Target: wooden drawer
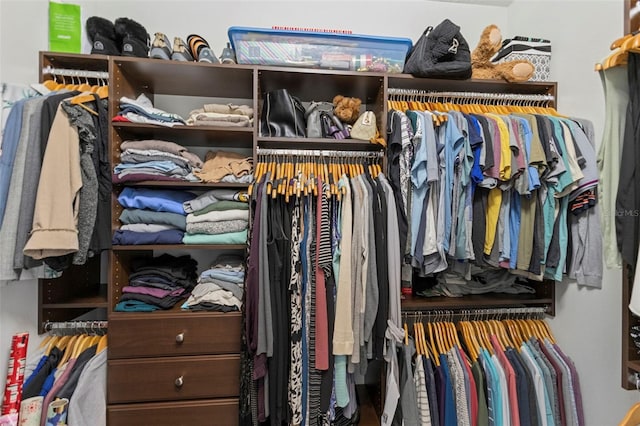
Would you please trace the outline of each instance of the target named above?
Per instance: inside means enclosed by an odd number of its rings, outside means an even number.
[[[209,400],[178,402],[114,405],[107,407],[108,426],[139,426],[143,425],[166,426],[209,426],[213,425],[226,426],[233,426],[238,425],[238,399],[222,399],[218,400]]]
[[[164,401],[213,398],[237,397],[239,393],[240,360],[239,355],[221,355],[217,356],[202,356],[121,360],[112,360],[108,362],[108,404],[135,402]]]
[[[193,355],[208,355],[232,353],[239,353],[241,345],[241,313],[166,313],[160,314],[148,313],[133,315],[112,315],[109,319],[109,359]]]

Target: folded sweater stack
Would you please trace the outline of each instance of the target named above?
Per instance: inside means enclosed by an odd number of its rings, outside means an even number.
[[[191,111],[189,117],[186,121],[188,125],[199,126],[212,126],[235,127],[249,127],[253,125],[253,109],[246,105],[220,104],[205,104],[202,108]]]
[[[216,189],[207,192],[182,204],[184,211],[188,213],[186,220],[186,233],[183,239],[184,244],[246,244],[247,238],[248,220],[249,216],[248,207],[248,196],[246,191],[239,191],[228,189]]]
[[[198,283],[187,300],[182,306],[182,308],[194,311],[218,311],[227,312],[240,310],[242,306],[245,268],[241,256],[226,255],[218,258],[210,268],[202,272],[198,279]]]
[[[177,180],[188,181],[201,181],[192,172],[199,172],[204,163],[196,154],[190,152],[184,147],[173,142],[157,140],[143,140],[139,141],[123,141],[120,146],[120,155],[121,163],[114,168],[113,183],[148,180],[159,181],[173,181]]]
[[[204,164],[200,170],[193,173],[204,182],[210,182],[243,183],[250,184],[253,180],[253,159],[245,155],[233,152],[223,151],[209,151],[206,155]]]
[[[183,238],[186,227],[186,213],[183,207],[183,203],[194,199],[195,195],[186,191],[137,188],[126,187],[118,197],[118,202],[125,209],[119,218],[123,225],[115,232],[112,241],[114,245],[176,244],[182,243]]]
[[[197,278],[197,262],[188,255],[177,257],[167,254],[152,258],[137,258],[132,260],[130,267],[132,272],[129,276],[129,285],[123,288],[119,303],[115,307],[115,311],[136,312],[146,312],[161,309],[170,309],[187,296],[191,290],[195,287]]]
[[[170,127],[186,124],[183,118],[176,114],[170,113],[154,107],[150,99],[145,95],[141,93],[135,100],[124,96],[120,98],[120,110],[117,115],[113,120],[115,122],[131,122],[145,124],[152,124]]]

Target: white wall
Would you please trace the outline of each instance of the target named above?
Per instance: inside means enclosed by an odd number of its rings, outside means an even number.
[[[604,117],[603,96],[599,75],[594,70],[594,65],[608,54],[611,42],[623,34],[623,1],[613,0],[563,1],[525,0],[515,0],[508,9],[508,34],[537,36],[550,39],[552,43],[552,80],[558,81],[559,102],[559,112],[572,116],[588,118],[594,122],[598,138],[602,134]],[[574,283],[562,283],[557,286],[557,315],[551,322],[552,329],[565,350],[573,357],[580,375],[587,425],[610,425],[619,423],[631,405],[639,400],[639,392],[622,390],[620,384],[621,332],[621,270],[606,270],[604,276],[602,290],[579,289]]]
[[[622,34],[622,0],[549,1],[517,0],[508,7],[483,6],[481,1],[466,4],[429,1],[279,1],[141,1],[87,0],[75,2],[82,5],[84,17],[97,15],[112,19],[125,15],[144,24],[151,35],[158,30],[171,38],[196,33],[206,37],[218,55],[225,43],[227,28],[231,25],[269,27],[273,25],[350,29],[357,33],[408,37],[415,40],[427,25],[435,25],[447,17],[462,27],[463,33],[473,48],[483,27],[492,22],[501,27],[505,36],[520,34],[547,37],[553,41],[552,77],[559,82],[559,102],[561,113],[592,119],[599,134],[603,126],[602,92],[597,74],[593,72],[593,64],[607,53],[610,42]],[[590,291],[580,290],[573,284],[559,284],[557,317],[552,322],[554,333],[575,361],[581,376],[587,424],[601,426],[614,424],[621,419],[629,406],[638,400],[638,393],[623,391],[619,386],[620,334],[620,271],[610,271],[605,276],[602,290]],[[18,83],[34,82],[37,78],[37,51],[47,49],[47,0],[0,0],[0,75],[3,81]],[[7,350],[11,333],[28,329],[35,337],[37,296],[35,282],[23,282],[0,287],[0,365],[6,365]]]

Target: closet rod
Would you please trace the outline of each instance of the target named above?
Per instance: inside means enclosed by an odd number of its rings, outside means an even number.
[[[82,77],[86,78],[107,79],[110,77],[108,72],[95,71],[79,70],[56,68],[49,66],[42,69],[42,74],[50,74],[56,76],[61,76]]]
[[[108,321],[82,321],[72,321],[56,322],[48,321],[44,323],[43,329],[47,332],[58,335],[82,333],[89,334],[105,334],[108,328]]]
[[[555,97],[550,94],[525,94],[503,93],[468,92],[442,91],[433,91],[413,89],[389,88],[387,94],[394,96],[407,96],[421,98],[429,98],[427,97],[437,98],[470,99],[505,101],[526,101],[543,102],[554,101]]]
[[[348,151],[326,150],[307,150],[285,149],[268,149],[258,148],[257,153],[260,156],[264,155],[287,156],[305,156],[328,157],[368,158],[383,158],[383,151]]]
[[[403,317],[421,321],[431,322],[461,320],[466,320],[470,321],[491,318],[511,318],[519,316],[529,318],[543,318],[547,310],[547,307],[513,307],[509,308],[487,308],[448,310],[439,309],[431,310],[405,311],[401,312]]]

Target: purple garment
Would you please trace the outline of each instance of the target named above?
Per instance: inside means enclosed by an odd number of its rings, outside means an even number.
[[[163,298],[169,296],[178,296],[182,294],[185,290],[184,288],[178,288],[174,290],[165,290],[157,288],[142,286],[125,286],[122,290],[123,293],[127,293],[142,294],[150,295],[159,298]]]
[[[130,231],[116,230],[113,237],[112,242],[115,245],[137,245],[160,244],[182,244],[182,240],[184,235],[183,231],[175,229],[149,233],[145,233]]]
[[[45,426],[48,407],[55,397],[58,392],[67,381],[72,371],[77,359],[73,358],[68,360],[68,364],[65,370],[59,378],[55,382],[51,389],[47,394],[43,401],[42,408],[42,412],[41,417],[40,426]]]
[[[562,351],[556,344],[552,344],[553,348],[555,349],[557,353],[565,362],[568,366],[571,374],[571,379],[573,383],[574,398],[576,403],[578,418],[578,426],[584,426],[585,424],[582,397],[581,393],[580,384],[578,373],[572,360],[565,354]]]
[[[119,174],[112,174],[112,182],[116,184],[127,182],[152,181],[186,181],[183,179],[169,176],[165,176],[156,174],[138,173],[130,173],[123,176]]]

